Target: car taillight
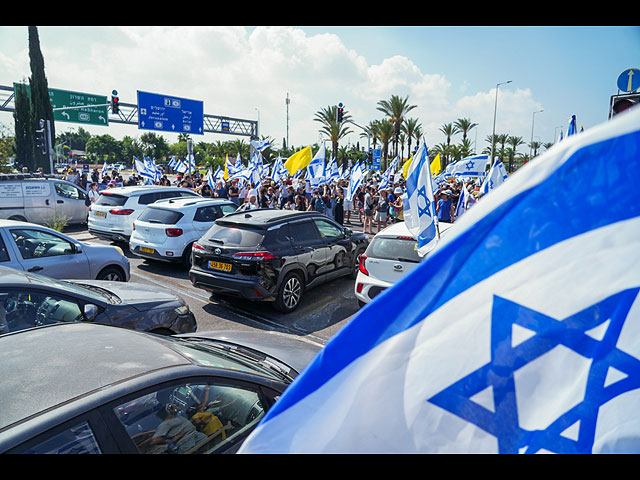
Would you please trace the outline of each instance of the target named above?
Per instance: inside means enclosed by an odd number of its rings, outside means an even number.
[[[183,230],[178,228],[166,228],[165,231],[167,236],[170,237],[177,237],[183,234]]]
[[[109,210],[109,213],[113,215],[129,215],[133,213],[135,211],[132,209],[113,209]]]
[[[204,251],[205,249],[204,247],[197,243],[195,243],[192,245],[192,249],[194,249]]]
[[[416,240],[412,237],[408,236],[398,236],[397,239],[410,240]]]
[[[359,271],[368,276],[369,276],[369,272],[367,270],[365,266],[365,262],[367,258],[367,257],[364,253],[360,255],[359,260]]]
[[[261,259],[268,260],[278,258],[270,252],[264,251],[266,252],[240,252],[233,255],[233,257],[239,257],[255,259]]]

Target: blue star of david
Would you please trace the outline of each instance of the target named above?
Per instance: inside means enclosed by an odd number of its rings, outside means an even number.
[[[631,390],[640,388],[640,360],[616,348],[619,335],[630,308],[640,289],[636,288],[620,292],[563,320],[558,320],[499,297],[495,296],[492,310],[491,361],[434,396],[429,401],[475,425],[497,438],[499,453],[535,453],[542,450],[558,453],[591,453],[593,445],[599,408],[613,398]],[[584,399],[559,417],[544,430],[530,431],[519,427],[514,377],[515,371],[560,345],[566,347],[591,361]],[[494,411],[488,410],[470,399],[489,386],[493,387],[494,399]],[[513,348],[510,340],[514,323],[537,333]],[[610,366],[627,376],[605,387],[604,381]],[[602,339],[598,340],[584,333],[608,321],[610,322]],[[577,441],[560,435],[568,428],[580,421]]]
[[[474,162],[470,161],[465,164],[465,165],[467,169],[467,170],[471,170],[474,166]]]
[[[418,199],[417,206],[419,216],[428,215],[426,216],[431,216],[430,211],[430,207],[431,203],[427,196],[426,189],[424,185],[417,192]],[[425,208],[421,208],[419,200],[422,198],[425,202]]]

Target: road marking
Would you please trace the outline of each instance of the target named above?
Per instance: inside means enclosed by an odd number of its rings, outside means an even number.
[[[173,291],[180,295],[184,295],[196,300],[200,301],[206,304],[209,303],[209,297],[203,294],[194,293],[193,295],[182,290],[168,283],[159,281],[152,278],[148,276],[139,274],[135,272],[131,272],[131,276],[135,276],[140,278],[146,281],[149,281],[165,288]]]

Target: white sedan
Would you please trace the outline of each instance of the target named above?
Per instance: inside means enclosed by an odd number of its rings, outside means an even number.
[[[417,243],[408,230],[403,221],[391,225],[375,235],[365,252],[360,256],[359,269],[354,288],[356,298],[361,307],[372,301],[375,296],[396,283],[418,265],[426,257],[419,257],[417,250]],[[439,227],[441,236],[453,225],[440,222]]]

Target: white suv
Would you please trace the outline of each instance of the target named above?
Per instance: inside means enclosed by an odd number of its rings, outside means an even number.
[[[190,189],[185,188],[148,185],[134,186],[118,187],[102,191],[98,199],[89,208],[88,231],[96,237],[118,242],[128,242],[132,232],[132,224],[148,205],[162,199],[181,197],[198,198],[203,198]]]
[[[133,224],[133,231],[129,241],[129,248],[131,253],[145,258],[173,262],[180,262],[186,267],[191,267],[191,245],[205,234],[214,223],[216,219],[236,210],[237,205],[227,199],[197,198],[175,198],[167,200],[158,201],[148,206]]]
[[[417,242],[411,235],[403,221],[391,225],[374,236],[366,250],[359,258],[359,269],[354,287],[354,292],[360,307],[372,301],[375,296],[396,283],[418,265],[426,257],[419,257],[417,250]],[[440,222],[439,227],[441,237],[453,225]]]

